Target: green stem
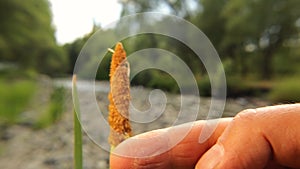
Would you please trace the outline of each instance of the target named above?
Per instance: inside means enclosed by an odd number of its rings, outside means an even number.
[[[83,168],[82,151],[82,130],[81,125],[79,120],[80,116],[80,110],[78,96],[76,82],[76,75],[74,75],[73,78],[73,86],[72,90],[74,105],[74,109],[73,113],[74,117],[74,168],[77,169],[81,169]]]

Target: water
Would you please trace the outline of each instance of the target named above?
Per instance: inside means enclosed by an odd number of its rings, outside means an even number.
[[[79,91],[90,91],[101,92],[108,93],[110,89],[109,86],[109,82],[107,81],[92,81],[82,80],[78,80],[77,83],[77,87]],[[65,87],[67,89],[72,89],[72,80],[68,78],[69,79],[63,78],[65,79],[58,78],[60,79],[54,79],[54,82],[55,86],[61,87]]]

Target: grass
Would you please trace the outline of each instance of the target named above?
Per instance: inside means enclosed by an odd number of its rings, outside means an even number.
[[[282,79],[279,81],[277,81],[269,94],[269,99],[273,102],[279,103],[277,102],[286,103],[291,103],[300,102],[300,78],[295,76],[296,77],[291,77],[283,79]]]
[[[13,124],[17,122],[20,114],[27,109],[26,108],[26,107],[33,96],[37,86],[36,87],[36,83],[34,80],[26,79],[16,79],[12,80],[5,78],[1,77],[0,80],[0,122],[2,123],[9,124]]]
[[[64,87],[55,87],[52,92],[50,98],[49,103],[46,107],[44,112],[42,112],[41,116],[37,121],[35,125],[35,128],[39,129],[40,128],[44,128],[51,125],[60,119],[64,111],[65,99],[66,92]]]

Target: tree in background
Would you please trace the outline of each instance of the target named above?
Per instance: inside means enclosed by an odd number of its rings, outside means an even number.
[[[222,11],[227,1],[228,0],[202,0],[198,3],[201,4],[201,10],[199,10],[197,14],[193,17],[191,21],[205,33],[212,42],[214,46],[218,49],[220,49],[221,44],[223,37],[225,33],[225,19],[222,15]]]
[[[51,12],[49,6],[49,2],[46,0],[28,0],[25,2],[21,0],[1,0],[0,3],[0,59],[1,62],[12,62],[18,65],[18,67],[28,69],[34,69],[40,72],[52,75],[65,71],[64,63],[66,63],[66,59],[64,55],[64,51],[57,44],[54,35],[54,30],[51,24]]]
[[[151,1],[135,0],[122,0],[123,10],[122,15],[132,14],[137,12],[158,11],[173,14],[184,18],[198,26],[210,39],[219,53],[222,60],[231,65],[232,72],[242,77],[246,77],[250,73],[262,79],[269,79],[277,75],[273,68],[274,64],[275,56],[288,58],[291,53],[295,54],[295,52],[289,52],[290,49],[294,51],[295,46],[299,45],[300,13],[300,1],[296,0],[255,0],[251,1],[245,0],[190,0],[186,1],[172,0],[155,0]],[[176,51],[178,55],[182,56],[186,62],[192,62],[190,55],[191,51],[185,50],[185,48],[178,43],[161,43],[158,39],[153,37],[155,35],[150,35],[151,36],[142,40],[154,41],[153,44],[158,45],[155,47],[161,47],[167,44],[168,49]],[[141,43],[136,43],[140,49]]]
[[[238,59],[244,61],[247,54],[245,53],[250,53],[255,60],[251,66],[257,68],[255,65],[260,65],[258,69],[261,73],[261,77],[264,79],[270,79],[273,74],[272,62],[273,62],[275,54],[286,48],[292,47],[287,43],[294,39],[299,39],[299,30],[300,26],[296,24],[300,18],[300,1],[296,0],[288,0],[284,1],[278,0],[258,0],[254,1],[242,0],[229,0],[225,5],[221,13],[225,21],[225,33],[222,42],[222,48],[230,52]],[[287,57],[286,55],[281,57]],[[243,65],[244,68],[247,65]]]
[[[189,49],[186,45],[180,42],[175,39],[161,35],[149,34],[143,34],[127,39],[123,42],[126,47],[128,54],[142,49],[151,48],[158,48],[165,49],[175,54],[181,58],[191,69],[195,74],[200,74],[199,72],[203,71],[200,59],[196,56],[194,52]],[[122,16],[143,12],[161,12],[174,15],[190,20],[196,13],[198,6],[197,0],[188,0],[184,1],[174,0],[153,0],[149,1],[139,0],[123,0],[121,2],[123,7],[122,12]],[[174,85],[174,79],[171,79],[168,75],[161,71],[153,70],[148,70],[141,73],[133,79],[132,83],[135,85],[143,85],[149,87],[155,87],[162,86],[166,89],[165,85],[170,84]],[[121,29],[130,29],[128,25],[133,27],[132,30],[136,29],[137,25],[148,20],[150,18],[139,18],[142,20],[136,20],[129,24],[125,23],[125,28],[120,25]],[[155,26],[152,27],[155,29],[166,29],[161,27],[163,21],[152,21]],[[184,35],[188,37],[192,36],[187,29]],[[177,86],[175,87],[170,87],[172,91],[176,90]],[[161,81],[162,77],[165,82]]]
[[[123,16],[136,13],[153,11],[168,12],[171,14],[185,18],[190,18],[190,16],[192,16],[194,12],[197,8],[197,0],[186,0],[182,1],[178,0],[153,0],[149,1],[141,0],[121,0],[122,7],[123,7],[122,11],[121,16]]]
[[[176,15],[190,21],[202,30],[208,37],[217,50],[223,63],[226,72],[228,96],[247,96],[259,94],[267,91],[271,89],[272,85],[276,83],[276,78],[299,76],[300,70],[300,9],[300,0],[253,0],[249,1],[245,0],[188,0],[184,1],[174,0],[153,0],[149,1],[141,0],[122,0],[119,2],[123,5],[122,16],[143,12],[153,11]],[[181,58],[190,68],[198,81],[200,90],[209,95],[210,83],[204,67],[198,57],[186,46],[182,43],[172,38],[161,35],[146,34],[126,38],[122,41],[127,51],[128,55],[139,50],[149,48],[159,48],[168,50]],[[177,91],[176,82],[164,72],[155,70],[147,70],[140,73],[131,80],[132,85],[142,85],[149,87],[162,88],[171,91]],[[115,30],[111,29],[101,30],[100,26],[97,30],[104,32],[98,37],[90,38],[95,41],[90,49],[96,53],[107,48],[98,43],[104,40],[114,44],[118,40],[117,31],[135,31],[139,26],[138,24],[148,21],[147,18],[140,18],[130,23],[119,23]],[[87,36],[78,39],[72,43],[64,45],[64,48],[68,54],[70,66],[69,73],[73,72],[73,67],[81,49],[85,43],[95,32],[93,29]],[[102,80],[107,80],[109,71],[110,55],[108,54],[101,62],[97,73],[96,78]],[[165,29],[161,26],[164,20],[156,20],[150,22],[154,29]],[[97,57],[87,53],[89,57],[96,58],[91,60],[88,67],[98,63]],[[194,37],[187,29],[184,34],[188,37]],[[0,47],[4,46],[0,39]]]

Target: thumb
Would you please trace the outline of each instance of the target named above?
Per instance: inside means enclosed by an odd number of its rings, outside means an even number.
[[[271,168],[282,168],[282,166],[299,167],[299,162],[295,162],[299,159],[299,152],[295,151],[299,145],[298,139],[300,137],[298,132],[299,130],[300,108],[299,104],[292,106],[285,106],[287,105],[269,107],[257,109],[246,110],[238,114],[230,123],[218,140],[216,144],[212,147],[201,157],[196,166],[196,168],[210,169],[214,168],[221,169],[240,169],[245,168],[249,169],[264,168],[274,166]]]

